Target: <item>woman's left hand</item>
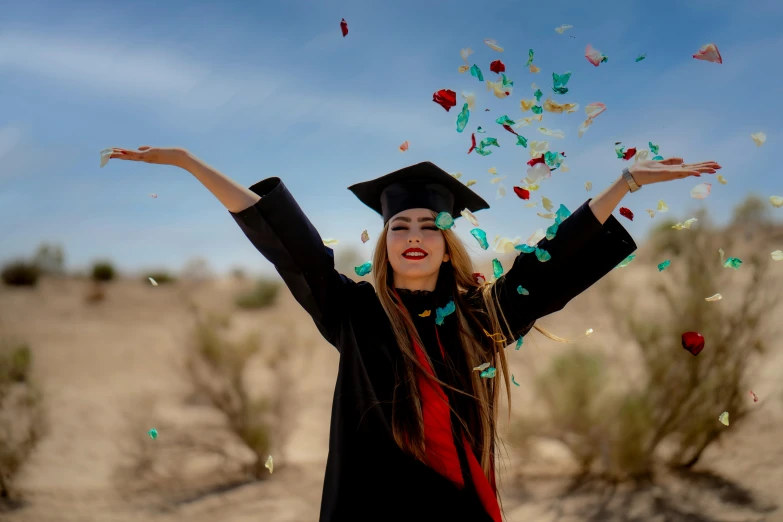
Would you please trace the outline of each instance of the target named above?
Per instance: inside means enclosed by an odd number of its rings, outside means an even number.
[[[640,161],[632,165],[629,170],[637,184],[641,186],[693,176],[699,176],[702,174],[715,174],[721,167],[716,161],[708,161],[699,163],[687,164],[680,158],[668,158],[663,160],[646,160]]]

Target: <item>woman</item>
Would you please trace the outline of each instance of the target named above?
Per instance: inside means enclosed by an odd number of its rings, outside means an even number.
[[[384,223],[373,258],[374,287],[365,282],[355,282],[335,271],[332,249],[324,246],[321,238],[279,178],[268,178],[246,190],[183,149],[142,147],[135,151],[115,148],[111,158],[177,166],[191,173],[221,201],[256,248],[274,265],[296,299],[312,317],[321,334],[341,352],[334,396],[328,458],[320,521],[387,520],[501,521],[501,513],[495,481],[495,454],[501,378],[511,399],[504,347],[525,335],[539,318],[559,310],[602,277],[636,249],[636,244],[611,214],[626,193],[644,185],[717,171],[717,162],[686,164],[680,159],[636,162],[603,193],[585,203],[561,224],[554,239],[540,241],[537,248],[550,254],[545,263],[532,253],[519,253],[509,271],[492,283],[483,283],[475,276],[466,250],[451,230],[436,227],[435,216],[444,211],[457,219],[464,208],[474,212],[490,206],[471,190],[431,163],[421,163],[350,188],[359,199],[382,215]],[[487,362],[497,371],[496,377],[473,369]]]

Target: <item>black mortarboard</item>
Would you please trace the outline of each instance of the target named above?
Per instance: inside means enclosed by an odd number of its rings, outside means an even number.
[[[391,173],[370,181],[360,183],[347,187],[364,203],[383,216],[384,224],[393,216],[403,211],[414,208],[427,208],[438,213],[446,211],[455,219],[459,217],[462,210],[466,208],[471,212],[491,208],[486,201],[451,175],[430,162],[423,162]]]

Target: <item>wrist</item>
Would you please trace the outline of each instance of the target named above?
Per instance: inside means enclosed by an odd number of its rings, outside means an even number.
[[[190,171],[190,167],[197,161],[196,157],[191,154],[188,150],[184,149],[177,149],[174,155],[172,165],[186,170]]]
[[[646,184],[647,184],[643,178],[643,174],[636,168],[638,165],[634,164],[626,168],[628,171],[634,183],[640,188]]]
[[[634,173],[633,166],[624,168],[621,176],[626,186],[631,193],[635,192],[639,190],[643,184],[640,180],[638,173]]]

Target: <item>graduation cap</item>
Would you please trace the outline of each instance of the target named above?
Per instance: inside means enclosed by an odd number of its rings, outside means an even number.
[[[430,162],[423,162],[391,173],[370,181],[359,183],[348,187],[361,201],[381,215],[386,223],[395,215],[403,211],[415,208],[425,208],[437,212],[447,212],[455,219],[459,217],[462,210],[466,208],[471,212],[491,208],[486,201],[451,175]]]

